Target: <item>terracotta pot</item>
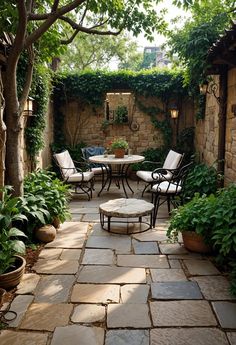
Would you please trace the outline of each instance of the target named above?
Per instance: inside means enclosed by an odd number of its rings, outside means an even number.
[[[26,264],[26,262],[24,258],[20,256],[16,255],[15,256],[16,258],[15,263],[16,269],[13,270],[7,273],[1,274],[0,277],[0,287],[5,289],[12,288],[18,285],[20,282],[23,276]]]
[[[49,224],[47,224],[35,230],[35,237],[40,241],[44,243],[46,243],[50,242],[54,240],[56,236],[56,229],[53,225]]]
[[[191,251],[199,253],[208,253],[211,251],[211,247],[205,243],[202,236],[198,234],[193,231],[185,231],[183,232],[182,233],[183,241],[185,248]]]
[[[115,158],[124,158],[125,153],[125,149],[119,148],[118,149],[114,149]]]

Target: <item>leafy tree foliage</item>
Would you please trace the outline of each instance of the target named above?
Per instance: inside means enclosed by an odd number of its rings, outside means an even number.
[[[169,37],[168,44],[171,48],[170,51],[172,55],[177,53],[182,66],[185,67],[185,82],[191,84],[194,89],[205,77],[205,71],[207,67],[206,57],[209,49],[226,27],[229,25],[232,14],[235,10],[234,5],[235,1],[219,0],[205,0],[201,1],[193,1],[191,6],[185,2],[185,6],[189,8],[192,14],[192,19],[185,23],[184,27],[178,30],[174,30],[168,33]]]
[[[114,62],[114,66],[118,66],[119,62],[126,60],[132,53],[137,51],[137,44],[129,38],[127,34],[122,33],[118,36],[102,36],[94,35],[90,36],[86,34],[81,32],[76,37],[72,43],[68,46],[66,51],[61,57],[60,70],[65,71],[81,71],[87,68],[96,69],[110,69],[111,65],[111,60],[115,61]]]

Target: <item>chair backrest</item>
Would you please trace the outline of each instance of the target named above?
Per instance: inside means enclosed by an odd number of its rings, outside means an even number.
[[[73,161],[67,149],[65,151],[53,155],[54,158],[56,162],[60,169],[63,179],[65,179],[65,181],[68,177],[77,172]]]
[[[181,163],[183,156],[183,155],[172,150],[170,150],[167,156],[163,165],[163,168],[166,169],[177,169]]]
[[[89,157],[97,155],[101,155],[104,154],[105,150],[105,148],[100,146],[93,146],[89,147],[85,147],[81,149],[83,157],[87,160]]]

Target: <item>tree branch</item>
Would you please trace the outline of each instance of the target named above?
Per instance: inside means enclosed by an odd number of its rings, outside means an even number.
[[[25,47],[27,48],[37,40],[53,25],[56,20],[65,14],[71,11],[77,7],[85,2],[87,0],[74,0],[68,4],[57,9],[54,13],[46,14],[41,15],[29,14],[28,19],[31,20],[45,20],[37,29],[28,36],[25,43]]]
[[[54,0],[54,2],[51,9],[51,13],[54,13],[57,9],[59,4],[59,0]]]
[[[79,31],[80,30],[75,30],[73,34],[72,33],[71,37],[66,40],[61,40],[60,43],[66,45],[71,44],[69,43],[73,43],[72,42],[77,35]]]

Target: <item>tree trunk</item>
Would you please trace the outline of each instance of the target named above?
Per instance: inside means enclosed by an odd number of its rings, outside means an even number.
[[[6,108],[5,106],[6,116],[7,135],[6,148],[7,146],[6,155],[6,180],[7,184],[11,185],[15,188],[13,194],[17,196],[23,196],[23,160],[21,146],[21,137],[22,129],[20,112],[18,99],[17,95],[16,78],[16,70],[17,60],[14,65],[8,64],[6,72],[7,77],[6,84],[4,89],[4,93]]]
[[[3,119],[3,115],[5,104],[4,98],[3,95],[3,88],[1,71],[0,69],[0,187],[1,189],[4,185],[5,181],[5,163],[6,143],[6,126]],[[0,190],[0,201],[2,198],[2,194]]]

